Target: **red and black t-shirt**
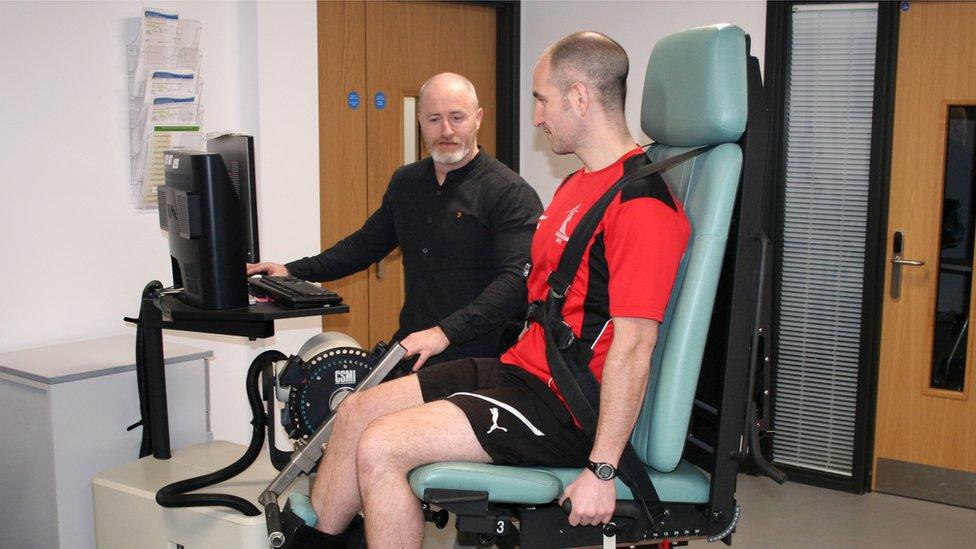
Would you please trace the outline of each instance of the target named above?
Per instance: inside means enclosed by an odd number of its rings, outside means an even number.
[[[611,203],[588,245],[581,264],[569,289],[563,309],[564,320],[570,325],[580,344],[589,346],[594,351],[589,366],[598,381],[602,381],[604,362],[613,337],[613,317],[636,317],[662,321],[679,265],[689,238],[690,226],[681,205],[675,198],[660,175],[655,174],[629,183]],[[548,292],[547,278],[557,267],[567,241],[582,217],[607,190],[627,172],[650,162],[638,146],[604,169],[589,173],[582,169],[571,176],[561,185],[538,223],[531,249],[532,268],[528,280],[528,297],[530,301],[545,300]],[[542,380],[562,399],[551,377],[545,354],[544,336],[538,323],[531,323],[529,329],[516,344],[501,357],[501,361],[521,367]]]

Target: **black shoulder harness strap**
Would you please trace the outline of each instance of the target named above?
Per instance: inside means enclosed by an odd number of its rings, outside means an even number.
[[[715,145],[694,149],[659,162],[642,166],[621,177],[584,215],[567,243],[556,271],[550,274],[547,280],[550,290],[546,301],[534,303],[529,312],[530,320],[538,321],[545,335],[546,355],[553,379],[574,415],[591,438],[595,437],[599,410],[599,385],[588,366],[588,360],[573,360],[581,356],[574,336],[561,315],[566,294],[583,258],[586,248],[606,210],[619,192],[629,183],[663,171],[701,154]],[[636,451],[628,441],[618,465],[619,475],[645,509],[653,529],[659,530],[667,513],[662,507],[658,496]]]

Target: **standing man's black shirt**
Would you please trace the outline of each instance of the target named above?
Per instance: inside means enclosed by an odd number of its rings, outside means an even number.
[[[405,279],[405,302],[400,314],[400,327],[393,339],[400,340],[411,333],[439,325],[451,343],[443,353],[431,358],[430,364],[464,357],[495,356],[505,323],[525,304],[526,292],[523,270],[528,262],[532,237],[542,206],[538,195],[520,176],[481,150],[467,165],[448,173],[443,184],[438,186],[431,158],[399,168],[394,174],[379,209],[370,216],[361,229],[320,254],[286,264],[292,276],[313,281],[334,280],[362,270],[386,256],[399,244],[402,250]]]

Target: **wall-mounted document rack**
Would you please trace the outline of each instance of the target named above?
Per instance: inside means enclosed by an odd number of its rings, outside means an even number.
[[[203,84],[200,74],[202,51],[199,45],[202,25],[199,21],[180,19],[177,13],[147,8],[143,11],[139,33],[134,43],[127,46],[127,71],[128,75],[131,181],[132,198],[137,208],[147,209],[156,207],[156,186],[163,184],[163,150],[184,148],[201,149],[204,143],[201,96]]]

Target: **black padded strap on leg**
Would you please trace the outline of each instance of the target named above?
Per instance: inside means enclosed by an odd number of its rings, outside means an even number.
[[[311,526],[307,525],[300,517],[293,512],[289,502],[281,514],[284,531],[284,542],[280,549],[366,549],[363,520],[361,516],[356,515],[351,523],[343,533],[336,535],[324,533]]]

